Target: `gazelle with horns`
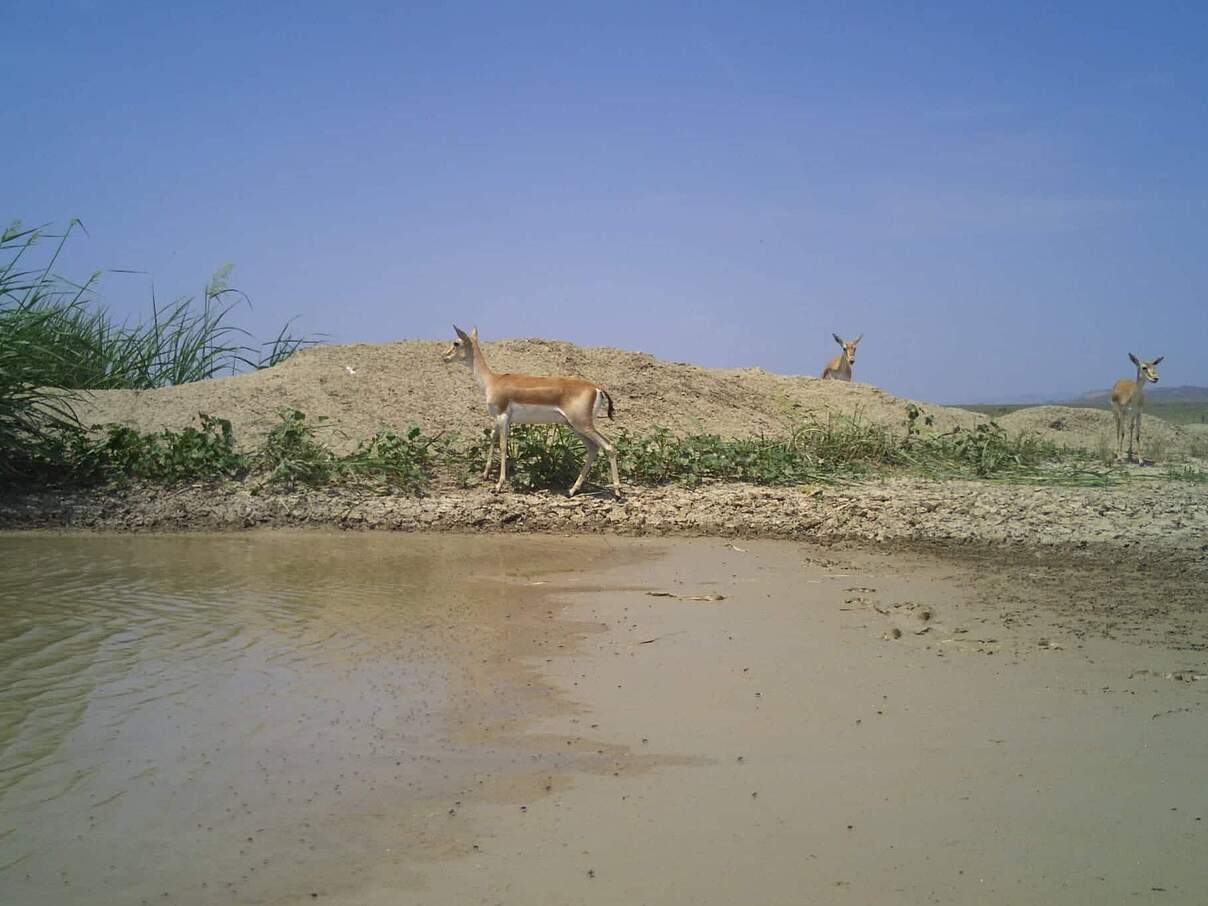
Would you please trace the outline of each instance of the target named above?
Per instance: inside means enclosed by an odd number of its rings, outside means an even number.
[[[578,378],[537,376],[494,372],[489,367],[479,345],[476,327],[468,334],[454,325],[457,337],[443,356],[444,362],[460,362],[470,367],[477,382],[484,392],[488,410],[495,420],[483,479],[489,478],[494,442],[498,439],[500,451],[500,472],[495,491],[501,490],[506,480],[508,435],[511,424],[534,424],[547,423],[567,425],[582,438],[586,448],[585,460],[581,471],[569,491],[569,497],[578,492],[590,470],[599,449],[603,448],[609,460],[614,494],[619,500],[621,493],[615,448],[595,427],[594,418],[597,413],[613,418],[613,402],[607,391],[596,385]]]
[[[832,333],[833,338],[840,346],[842,350],[840,354],[828,362],[821,375],[821,379],[828,379],[848,381],[852,381],[852,367],[855,362],[857,345],[862,339],[862,333],[850,342],[844,341],[838,334]]]
[[[1141,451],[1141,419],[1144,400],[1144,390],[1146,383],[1157,383],[1159,379],[1155,369],[1165,356],[1149,361],[1140,360],[1130,352],[1129,359],[1137,368],[1136,380],[1123,378],[1116,381],[1111,390],[1110,398],[1116,423],[1117,443],[1117,460],[1123,459],[1124,433],[1128,431],[1129,459],[1133,458],[1135,440],[1135,458],[1138,463],[1144,463]]]

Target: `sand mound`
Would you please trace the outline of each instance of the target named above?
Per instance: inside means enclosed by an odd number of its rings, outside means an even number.
[[[447,431],[473,437],[490,424],[478,388],[466,367],[441,362],[446,342],[412,340],[385,344],[322,345],[305,350],[270,370],[148,391],[104,391],[91,394],[76,408],[84,424],[122,423],[147,431],[193,424],[199,412],[231,419],[241,444],[255,444],[279,418],[279,409],[293,406],[312,418],[324,416],[331,427],[327,441],[342,451],[381,428],[400,430],[417,423],[428,433]],[[731,437],[783,433],[809,418],[824,420],[833,415],[857,415],[867,422],[904,431],[907,401],[867,384],[823,381],[813,377],[780,375],[756,368],[716,369],[663,361],[644,353],[534,339],[514,339],[483,344],[488,359],[495,370],[582,376],[607,388],[616,402],[616,426],[639,431],[660,425],[680,433],[711,432]],[[1111,415],[1088,410],[1046,407],[1013,414],[1002,422],[1015,430],[1036,429],[1066,443],[1095,445],[1099,433],[1111,434]],[[983,417],[965,410],[924,403],[937,431],[977,424]],[[1059,431],[1044,426],[1062,416],[1072,426],[1075,419],[1106,420],[1106,429]],[[1151,437],[1170,428],[1163,423],[1147,418]]]
[[[398,431],[416,423],[428,432],[447,431],[473,437],[490,424],[480,392],[466,367],[440,361],[447,342],[414,340],[385,344],[321,345],[300,352],[279,366],[263,371],[149,391],[105,391],[89,394],[76,410],[84,424],[123,423],[145,431],[194,424],[198,411],[231,419],[241,443],[255,443],[278,420],[281,407],[295,407],[311,417],[325,416],[332,429],[328,441],[343,450],[382,427]],[[616,426],[639,431],[660,425],[680,433],[711,432],[727,436],[781,434],[806,418],[857,414],[868,422],[904,430],[907,401],[869,385],[774,374],[760,369],[711,369],[659,360],[648,354],[535,339],[518,339],[485,343],[483,349],[495,371],[583,376],[607,388],[616,403]],[[963,410],[927,405],[938,430],[976,423],[981,417]]]
[[[1049,405],[1020,409],[996,420],[1011,433],[1031,433],[1063,446],[1114,453],[1116,444],[1115,421],[1112,411],[1100,409]],[[1142,431],[1143,450],[1147,458],[1162,458],[1172,453],[1188,453],[1196,447],[1196,436],[1184,427],[1172,424],[1162,419],[1143,414]]]

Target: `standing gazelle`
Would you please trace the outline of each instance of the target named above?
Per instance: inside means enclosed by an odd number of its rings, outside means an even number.
[[[1115,419],[1117,438],[1117,460],[1123,459],[1124,433],[1128,431],[1129,459],[1133,458],[1135,440],[1135,458],[1138,463],[1144,463],[1141,451],[1141,422],[1145,383],[1157,383],[1159,379],[1155,369],[1165,356],[1149,361],[1140,360],[1130,352],[1129,359],[1137,368],[1136,380],[1124,378],[1117,380],[1111,390],[1110,398]]]
[[[838,334],[832,333],[834,340],[840,345],[842,352],[827,363],[821,375],[821,379],[828,379],[848,381],[852,381],[852,367],[855,362],[857,345],[862,339],[862,334],[850,342],[846,342]]]
[[[457,337],[443,356],[445,362],[458,361],[470,367],[475,378],[484,391],[488,410],[495,420],[491,441],[488,447],[484,479],[489,477],[494,441],[498,438],[500,450],[500,473],[495,491],[501,490],[506,480],[508,438],[510,424],[566,424],[582,437],[587,450],[581,472],[569,491],[571,497],[579,490],[589,472],[599,448],[603,448],[609,460],[614,494],[619,500],[621,493],[615,448],[594,426],[594,415],[606,413],[609,418],[613,418],[613,402],[606,390],[579,378],[538,376],[492,372],[480,348],[476,327],[468,335],[454,324]]]

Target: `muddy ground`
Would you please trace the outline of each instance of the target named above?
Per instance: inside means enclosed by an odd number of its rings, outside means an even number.
[[[444,490],[432,497],[384,496],[337,488],[262,496],[245,484],[172,488],[143,486],[76,492],[31,492],[0,497],[0,528],[68,528],[99,531],[237,530],[258,527],[321,527],[414,531],[485,531],[646,535],[702,535],[954,545],[999,545],[1017,549],[1064,550],[1092,557],[1122,553],[1167,558],[1208,574],[1208,487],[1201,483],[1138,478],[1110,487],[1056,487],[972,481],[893,479],[788,488],[774,488],[728,483],[689,487],[631,488],[619,503],[604,491],[569,499],[555,492],[494,494],[486,487]]]
[[[1064,559],[903,555],[844,545],[827,549],[774,541],[737,545],[702,539],[664,544],[650,561],[551,582],[573,602],[564,615],[605,630],[547,661],[546,672],[581,708],[535,722],[530,732],[556,742],[623,744],[639,756],[689,759],[681,765],[634,768],[618,758],[611,773],[580,775],[534,802],[474,804],[468,812],[478,834],[467,856],[428,865],[413,898],[415,903],[807,903],[966,904],[1128,902],[1200,903],[1208,878],[1200,853],[1208,840],[1208,803],[1200,782],[1208,632],[1202,585],[1186,578],[1138,575],[1120,563],[1071,567]],[[386,878],[334,899],[350,906],[386,905],[397,892]]]
[[[102,639],[73,608],[107,588],[121,631],[101,650],[26,633],[48,689],[27,698],[39,709],[62,707],[61,685],[93,699],[64,752],[104,762],[97,771],[59,771],[70,783],[23,786],[28,802],[0,798],[0,900],[43,906],[140,902],[462,906],[466,904],[908,904],[1149,902],[1198,905],[1207,886],[1208,805],[1203,780],[1208,674],[1208,608],[1201,577],[1135,554],[1072,560],[1062,551],[962,547],[938,555],[851,542],[402,534],[276,531],[203,535],[0,535],[0,550],[19,577],[70,592],[49,613],[94,641]],[[83,676],[52,682],[65,659],[82,658]],[[188,604],[185,620],[138,619]],[[38,597],[13,591],[9,606],[37,608]],[[189,637],[185,652],[164,643],[164,632]],[[30,663],[10,668],[30,681]],[[24,718],[44,728],[38,709]]]

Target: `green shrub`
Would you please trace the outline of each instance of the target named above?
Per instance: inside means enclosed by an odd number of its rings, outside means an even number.
[[[280,411],[281,421],[272,428],[262,447],[255,455],[255,466],[266,474],[266,483],[270,485],[321,485],[330,481],[337,471],[337,458],[331,450],[316,439],[316,431],[325,419],[321,417],[314,423],[307,423],[305,414],[295,409],[287,408]]]
[[[419,427],[413,426],[403,435],[382,430],[368,440],[360,442],[355,451],[338,461],[339,471],[356,479],[375,481],[392,490],[403,490],[418,493],[426,487],[432,456],[430,449],[435,439],[423,437]]]
[[[815,459],[792,439],[784,440],[761,438],[727,440],[715,435],[692,435],[680,438],[659,427],[646,435],[632,435],[623,431],[616,442],[624,480],[638,484],[657,484],[677,482],[693,485],[709,480],[727,480],[766,484],[788,484],[820,479]]]
[[[179,431],[169,429],[153,434],[142,434],[130,427],[119,425],[107,425],[107,437],[98,446],[100,475],[109,478],[135,478],[170,483],[208,479],[242,477],[249,469],[249,459],[235,450],[231,422],[199,413],[200,428],[189,426]]]
[[[736,481],[768,485],[786,485],[835,480],[893,467],[933,475],[980,477],[1018,476],[1077,455],[1030,435],[1010,436],[994,422],[937,435],[923,433],[933,419],[917,406],[908,407],[906,437],[880,426],[867,424],[859,417],[835,416],[803,423],[787,437],[727,438],[706,434],[679,436],[662,427],[641,434],[622,430],[614,438],[623,483],[641,485],[679,483],[691,486],[708,481]],[[550,425],[514,426],[509,435],[509,481],[518,490],[565,489],[576,479],[585,454],[583,442],[568,428]],[[435,458],[441,465],[454,467],[469,483],[483,467],[489,429],[478,442]],[[602,484],[608,483],[607,458],[600,453],[588,478]]]
[[[523,491],[538,489],[566,489],[574,482],[581,468],[586,451],[582,440],[570,430],[555,425],[517,425],[509,430],[508,478],[513,488]],[[486,431],[485,442],[490,443],[490,432]],[[498,468],[498,455],[494,459],[494,466]]]

